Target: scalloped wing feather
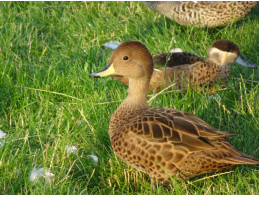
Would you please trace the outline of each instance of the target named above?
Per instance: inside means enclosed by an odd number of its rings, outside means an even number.
[[[179,147],[183,146],[189,149],[189,152],[205,150],[214,149],[213,141],[219,138],[227,137],[233,135],[230,133],[219,131],[210,126],[194,116],[193,117],[188,114],[185,117],[185,113],[179,110],[175,110],[163,108],[150,108],[150,109],[143,111],[129,122],[130,127],[128,127],[128,131],[132,132],[150,141],[154,142],[165,143],[169,143],[174,144],[175,147]]]

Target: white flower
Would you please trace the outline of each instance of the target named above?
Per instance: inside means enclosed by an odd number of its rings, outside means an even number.
[[[94,162],[96,165],[98,162],[99,158],[95,155],[88,155],[87,157],[91,158]]]
[[[72,146],[68,145],[66,147],[67,154],[76,153],[78,148],[76,146]]]
[[[183,52],[182,51],[180,48],[173,48],[175,49],[171,49],[170,52],[171,53]]]
[[[121,43],[117,41],[113,42],[106,42],[104,45],[105,47],[110,48],[113,50],[115,50]]]
[[[45,167],[46,168],[42,168],[38,169],[34,168],[33,169],[30,174],[30,181],[33,182],[38,182],[38,180],[44,181],[48,183],[50,182],[55,175],[53,174],[49,168]]]
[[[2,148],[4,146],[5,142],[5,140],[1,140],[3,141],[0,141],[0,148]]]

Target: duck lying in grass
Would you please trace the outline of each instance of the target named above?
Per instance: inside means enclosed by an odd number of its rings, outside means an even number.
[[[100,71],[91,74],[90,77],[121,76],[129,78],[128,96],[112,115],[109,127],[109,134],[112,146],[114,151],[117,156],[129,165],[137,169],[146,173],[150,176],[152,184],[159,182],[170,182],[169,175],[183,179],[196,176],[202,174],[216,172],[227,169],[240,164],[259,164],[259,160],[244,154],[235,149],[226,138],[236,134],[224,131],[219,131],[194,115],[176,109],[162,108],[149,108],[147,102],[147,94],[150,81],[153,71],[153,60],[147,48],[139,42],[134,41],[130,41],[122,44],[114,51],[110,58],[109,63],[105,68]],[[236,53],[230,54],[235,57]]]
[[[204,60],[204,59],[193,54],[185,52],[167,53],[159,54],[153,56],[153,61],[155,65],[165,66],[161,69],[154,69],[150,82],[149,88],[149,92],[158,92],[165,88],[173,85],[174,89],[186,91],[189,85],[191,87],[195,86],[197,90],[207,84],[210,90],[215,90],[215,83],[226,83],[230,75],[231,69],[230,64],[235,63],[239,64],[243,66],[255,69],[257,66],[247,61],[241,54],[237,45],[232,42],[228,40],[216,40],[211,46],[208,51],[208,59]],[[116,80],[117,79],[128,86],[128,77],[124,76],[119,77],[115,76]]]
[[[257,3],[256,1],[201,1],[195,2],[189,1],[191,2],[182,1],[184,2],[178,1],[145,1],[144,4],[154,11],[164,15],[173,20],[179,24],[188,26],[190,25],[194,25],[198,27],[207,27],[224,26],[239,20],[247,15]]]

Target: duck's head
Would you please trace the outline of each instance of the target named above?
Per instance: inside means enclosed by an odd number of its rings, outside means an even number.
[[[245,67],[249,67],[255,69],[258,67],[255,64],[251,63],[244,58],[241,54],[237,45],[234,43],[228,40],[218,40],[213,43],[208,52],[208,55],[211,60],[221,65],[227,65],[235,62],[236,63],[241,65]]]
[[[149,78],[150,80],[153,70],[153,62],[152,57],[149,52],[147,48],[141,43],[136,41],[127,41],[129,42],[125,42],[118,46],[111,56],[109,62],[107,66],[101,70],[96,72],[89,75],[91,77],[95,77],[116,76],[123,76],[134,79],[145,78]]]

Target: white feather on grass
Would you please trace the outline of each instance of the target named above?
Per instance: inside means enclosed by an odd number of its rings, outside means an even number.
[[[5,140],[1,140],[3,141],[0,141],[0,148],[2,148],[4,146],[5,142]]]
[[[117,41],[113,41],[115,42],[106,42],[104,45],[105,47],[110,48],[113,50],[115,50],[121,43]]]
[[[173,48],[175,49],[171,49],[170,52],[171,53],[176,53],[181,52],[183,51],[179,48]]]
[[[83,122],[83,120],[78,120],[77,125],[78,126],[80,126]]]
[[[209,96],[209,98],[210,102],[213,98],[219,100],[220,102],[221,98],[220,95],[213,95]]]
[[[7,134],[0,129],[0,138],[4,138],[6,135]]]
[[[77,153],[78,148],[75,146],[68,145],[67,144],[66,149],[67,154],[76,153]]]
[[[46,183],[49,183],[53,178],[55,176],[49,168],[45,167],[44,168],[40,168],[40,169],[33,168],[33,169],[30,174],[30,177],[29,178],[31,182],[38,182],[40,180]]]
[[[2,141],[1,138],[4,138],[6,135],[7,134],[0,129],[0,140],[1,140],[0,143],[0,148],[2,148],[4,146],[5,142],[6,141],[2,139]]]
[[[87,157],[91,158],[94,162],[96,165],[98,162],[99,158],[95,155],[88,155]]]

